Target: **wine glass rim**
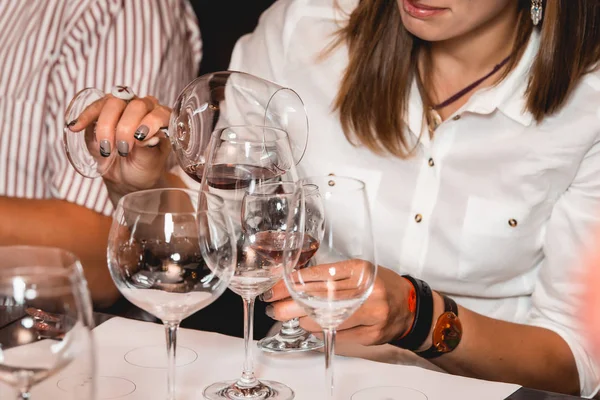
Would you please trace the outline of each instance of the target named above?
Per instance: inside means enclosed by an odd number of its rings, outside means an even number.
[[[282,181],[278,182],[272,182],[264,183],[259,186],[261,188],[279,186],[290,186],[295,189],[292,191],[288,191],[284,193],[263,193],[251,192],[248,190],[246,190],[246,195],[257,197],[276,197],[293,195],[299,192],[299,189],[304,186],[300,182],[286,181]]]
[[[190,199],[194,199],[197,195],[198,192],[190,189],[180,188],[159,188],[157,189],[150,189],[137,191],[124,195],[119,201],[118,208],[139,214],[148,215],[164,215],[168,214],[173,215],[195,215],[219,212],[224,206],[224,201],[222,197],[204,190],[200,191],[203,195],[213,198],[219,203],[213,208],[204,210],[182,211],[148,211],[134,205],[125,205],[126,201],[134,198],[140,195],[155,193],[176,192],[183,192],[190,196]]]
[[[346,192],[361,191],[365,190],[366,186],[365,182],[356,178],[351,177],[347,176],[329,175],[324,175],[320,176],[311,176],[299,179],[304,184],[313,184],[319,188],[319,186],[313,182],[320,180],[324,181],[328,180],[330,181],[334,181],[334,185],[328,185],[324,189],[330,188],[335,189],[335,182],[336,180],[348,182],[351,182],[357,186],[354,188],[343,188],[342,191]]]
[[[270,143],[277,143],[283,141],[281,140],[289,141],[289,137],[287,132],[281,128],[265,126],[261,125],[229,125],[215,130],[213,134],[220,141],[229,143],[233,144],[237,144],[254,143],[262,145]],[[272,130],[272,131],[281,132],[284,136],[271,140],[265,140],[267,139],[252,141],[254,140],[247,140],[225,139],[221,138],[221,134],[225,131],[229,129],[233,129],[235,128],[252,128]]]
[[[74,265],[80,262],[78,257],[72,252],[68,250],[59,247],[49,246],[27,245],[0,245],[0,254],[4,251],[13,251],[15,250],[26,251],[29,253],[37,251],[54,252],[59,253],[67,257],[72,261],[69,265]],[[0,274],[3,268],[12,268],[10,267],[0,267]]]
[[[318,194],[319,190],[317,185],[312,183],[302,183],[300,179],[298,182],[289,181],[271,182],[265,183],[260,185],[260,187],[265,187],[287,185],[292,186],[296,189],[294,192],[278,193],[263,193],[249,192],[247,189],[245,194],[258,197],[265,196],[277,196],[279,195],[284,196],[294,194],[301,186],[305,197],[312,196]]]
[[[272,94],[267,107],[268,108],[271,102],[276,95],[281,91],[289,91],[293,93],[297,98],[302,106],[304,110],[305,128],[307,132],[303,147],[301,150],[302,152],[299,157],[295,161],[296,165],[298,165],[304,157],[306,150],[308,146],[308,142],[310,129],[310,125],[309,120],[304,101],[301,97],[298,92],[291,88],[287,87],[280,87]],[[293,141],[286,132],[290,142],[290,148],[292,149],[292,153],[294,153],[294,146],[292,145]]]
[[[294,90],[288,87],[283,86],[277,83],[267,79],[245,72],[234,70],[221,70],[207,73],[200,76],[196,78],[185,87],[192,87],[196,83],[205,80],[210,79],[216,76],[233,76],[237,75],[242,76],[249,77],[249,78],[264,82],[272,86],[278,90],[285,89]]]
[[[51,252],[59,254],[66,257],[64,265],[37,265],[37,262],[27,262],[22,265],[16,266],[2,266],[0,269],[0,279],[5,276],[24,275],[37,275],[39,270],[47,274],[51,274],[57,276],[62,276],[75,278],[79,280],[83,280],[84,276],[81,264],[79,258],[73,253],[67,250],[61,248],[49,246],[40,246],[22,245],[8,246],[0,245],[0,254],[6,251],[11,252],[19,251],[25,254],[30,254],[42,252]]]
[[[304,196],[306,197],[315,195],[319,193],[319,190],[318,185],[311,183],[302,183],[302,181],[301,180],[302,186],[302,188],[304,192]]]

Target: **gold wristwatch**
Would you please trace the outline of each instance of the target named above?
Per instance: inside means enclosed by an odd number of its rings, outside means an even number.
[[[433,330],[432,339],[432,346],[426,350],[419,352],[415,353],[424,359],[432,359],[453,351],[460,343],[462,336],[462,325],[458,316],[458,307],[455,301],[446,296],[442,295],[444,302],[444,313],[438,319]]]

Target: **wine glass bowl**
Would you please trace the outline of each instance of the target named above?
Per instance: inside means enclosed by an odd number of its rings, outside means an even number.
[[[230,285],[231,289],[238,294],[243,295],[248,292],[247,282],[255,279],[261,282],[252,288],[251,296],[256,296],[271,288],[282,278],[287,255],[285,245],[291,252],[297,245],[297,241],[302,240],[302,236],[288,229],[288,223],[295,213],[298,206],[295,202],[300,200],[297,197],[298,184],[293,182],[273,182],[261,184],[251,189],[253,193],[247,192],[243,199],[241,212],[242,226],[242,246],[245,257]]]
[[[69,365],[77,363],[80,372],[88,374],[93,379],[94,353],[91,333],[92,323],[91,301],[79,260],[72,254],[59,249],[47,247],[8,246],[0,248],[0,318],[3,322],[0,332],[0,380],[16,388],[20,392],[19,399],[29,399],[31,387],[66,369]],[[94,387],[93,383],[82,389],[82,396],[92,398]]]
[[[164,321],[180,321],[210,304],[224,292],[233,273],[233,258],[235,250],[231,244],[226,221],[219,210],[198,211],[196,206],[197,196],[195,192],[182,189],[157,189],[131,193],[121,200],[116,214],[109,245],[109,263],[112,277],[121,293],[134,304]]]
[[[287,133],[280,129],[261,126],[228,126],[214,132],[211,144],[211,165],[200,180],[206,179],[206,192],[215,193],[227,200],[235,200],[236,204],[240,205],[247,187],[280,178],[287,173],[289,180],[297,180],[293,157],[291,151]],[[184,170],[192,177],[188,170]]]
[[[249,74],[235,71],[223,71],[207,74],[197,78],[183,89],[173,107],[169,125],[169,135],[173,150],[180,165],[192,179],[199,181],[202,176],[202,168],[206,156],[205,151],[214,132],[230,126],[263,126],[287,132],[294,163],[299,163],[304,154],[308,139],[308,119],[302,99],[293,90]],[[272,131],[266,130],[267,136]],[[265,136],[265,141],[271,140]]]
[[[114,162],[116,156],[116,152],[112,152],[108,157],[101,156],[100,151],[99,142],[96,137],[95,130],[95,122],[84,130],[79,132],[75,132],[71,131],[69,124],[77,119],[85,109],[104,97],[104,93],[97,89],[93,88],[85,88],[77,93],[68,106],[65,112],[65,126],[63,130],[63,143],[68,159],[77,172],[86,177],[91,178],[96,178],[105,174],[110,168]]]

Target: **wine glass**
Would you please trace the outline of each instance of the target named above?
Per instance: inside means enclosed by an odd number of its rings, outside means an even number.
[[[321,193],[325,219],[325,232],[319,248],[313,258],[313,266],[301,269],[286,264],[284,276],[285,283],[293,299],[304,308],[308,315],[322,327],[324,336],[325,348],[326,373],[328,389],[326,398],[333,399],[333,360],[336,329],[359,308],[371,293],[375,280],[377,267],[369,206],[364,183],[356,179],[333,176],[305,178],[302,182],[316,185]]]
[[[30,391],[33,386],[59,373],[72,364],[76,364],[80,372],[88,373],[91,383],[80,388],[79,398],[92,398],[94,391],[93,379],[94,353],[91,331],[93,325],[91,300],[79,260],[71,253],[55,248],[47,247],[7,246],[0,249],[0,380],[19,390],[18,399],[31,399]]]
[[[313,255],[317,252],[324,233],[324,215],[322,201],[318,187],[312,183],[303,185],[305,208],[304,235],[302,250],[296,268],[299,269],[307,267]],[[323,347],[323,342],[315,336],[301,328],[298,317],[294,319],[284,322],[279,332],[272,336],[264,338],[258,342],[258,346],[264,351],[278,353],[287,353],[307,351],[317,349]]]
[[[118,204],[109,236],[108,251],[108,262],[111,275],[118,289],[127,300],[163,321],[166,330],[168,367],[167,376],[167,394],[169,400],[175,399],[175,377],[176,337],[179,325],[182,320],[212,303],[224,292],[233,274],[237,257],[232,225],[222,211],[223,200],[212,194],[201,194],[202,206],[198,204],[198,192],[182,189],[155,189],[130,193],[122,197]]]
[[[306,148],[308,137],[308,120],[303,102],[296,92],[290,89],[249,74],[232,71],[224,71],[204,75],[191,82],[180,94],[175,102],[168,127],[164,127],[159,134],[168,136],[178,163],[192,179],[199,181],[202,175],[206,149],[213,132],[226,126],[239,125],[259,125],[281,129],[288,133],[293,157],[296,163],[300,162]],[[67,124],[77,118],[87,107],[104,97],[104,93],[94,88],[85,88],[76,95],[66,110],[63,142],[69,159],[74,168],[83,176],[93,178],[105,175],[117,158],[116,152],[112,152],[108,158],[100,156],[98,140],[95,135],[94,124],[82,132],[73,132]]]
[[[294,395],[291,389],[278,382],[258,380],[254,375],[251,348],[254,305],[256,297],[272,287],[283,275],[283,262],[266,254],[259,254],[252,239],[256,239],[255,232],[249,234],[248,228],[260,218],[274,218],[270,214],[256,215],[257,220],[253,222],[243,215],[251,208],[250,200],[254,195],[277,194],[269,211],[278,215],[280,224],[275,229],[285,236],[293,227],[284,224],[291,211],[300,212],[286,205],[301,191],[301,186],[295,184],[298,180],[291,148],[286,132],[275,128],[260,126],[233,126],[217,130],[213,135],[209,149],[202,181],[202,189],[207,192],[216,194],[223,198],[225,203],[224,210],[232,218],[235,229],[238,249],[238,259],[235,273],[230,284],[230,289],[241,296],[244,304],[244,329],[245,359],[242,376],[239,380],[215,383],[204,390],[204,397],[211,400],[232,399],[263,399],[286,400],[292,399]]]

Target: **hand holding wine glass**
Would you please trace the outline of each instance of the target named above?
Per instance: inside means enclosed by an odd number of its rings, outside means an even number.
[[[166,160],[172,148],[179,166],[193,179],[199,182],[202,176],[206,156],[205,152],[214,131],[229,126],[253,125],[275,128],[287,132],[293,159],[298,163],[304,154],[308,138],[308,121],[302,100],[294,91],[252,75],[233,71],[225,71],[204,75],[191,82],[180,94],[172,109],[159,103],[156,98],[149,96],[141,98],[135,96],[129,87],[117,87],[107,95],[94,88],[88,88],[79,92],[66,110],[63,141],[71,164],[83,176],[93,178],[103,176],[113,199],[133,191],[166,186],[166,181],[173,181],[172,177],[166,174]],[[126,90],[127,96],[121,95]]]
[[[63,140],[68,157],[74,168],[83,176],[92,178],[103,176],[110,190],[122,195],[137,190],[149,189],[157,186],[165,177],[167,159],[171,149],[164,134],[160,133],[160,128],[168,125],[172,109],[158,103],[156,98],[149,96],[142,98],[134,97],[128,101],[92,88],[87,88],[82,90],[73,98],[65,112],[65,124]],[[138,130],[143,133],[135,135]]]
[[[366,346],[384,344],[400,336],[409,329],[412,319],[412,315],[408,310],[407,301],[411,287],[407,280],[393,270],[378,266],[376,279],[371,293],[362,306],[340,325],[336,329],[336,342],[364,345]],[[268,300],[272,306],[270,314],[278,321],[285,321],[291,318],[299,318],[301,327],[310,332],[322,332],[321,326],[307,315],[306,310],[296,304],[292,298],[284,282],[280,282],[271,289]],[[309,267],[314,270],[314,274],[326,276],[329,272],[330,264]],[[349,266],[346,261],[342,261],[347,269]],[[324,277],[319,280],[325,281]]]

